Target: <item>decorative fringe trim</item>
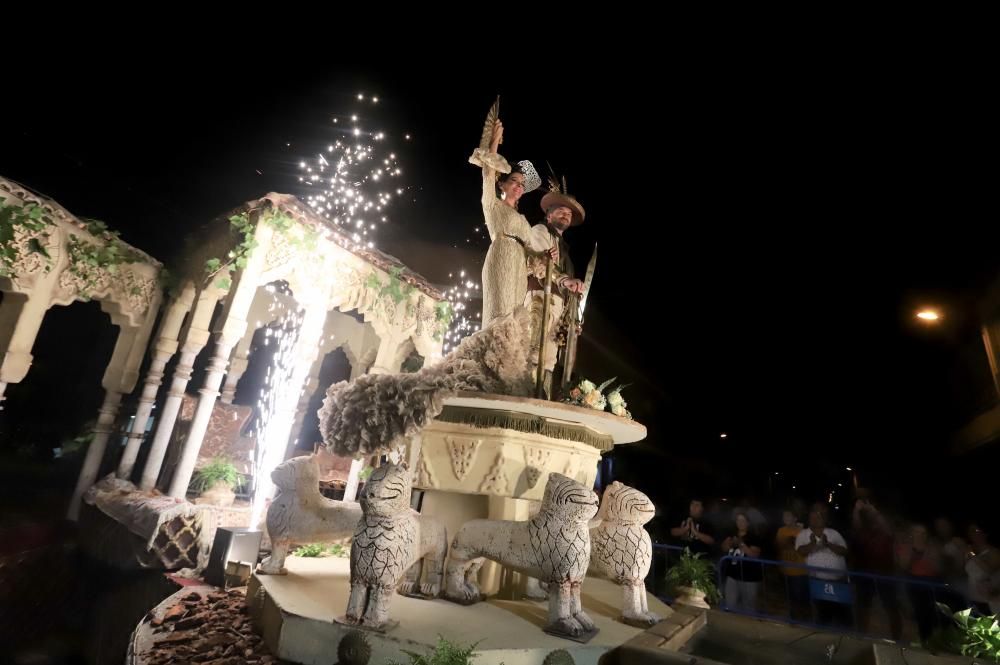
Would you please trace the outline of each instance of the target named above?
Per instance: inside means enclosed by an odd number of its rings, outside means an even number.
[[[445,406],[443,410],[435,419],[440,421],[471,426],[480,429],[505,429],[532,434],[538,434],[552,438],[580,442],[606,452],[612,449],[614,444],[612,436],[599,434],[583,426],[552,422],[543,417],[509,411],[450,406]]]

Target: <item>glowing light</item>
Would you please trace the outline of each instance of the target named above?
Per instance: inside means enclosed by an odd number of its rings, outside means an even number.
[[[385,212],[393,200],[391,192],[381,191],[377,188],[386,177],[394,177],[401,181],[402,169],[385,131],[365,131],[359,123],[359,114],[351,114],[350,119],[356,125],[349,130],[354,139],[350,144],[340,140],[325,144],[325,150],[313,159],[300,161],[299,166],[302,173],[298,178],[306,190],[303,196],[312,209],[338,226],[363,229],[364,246],[375,248],[378,243],[374,226],[370,229],[360,214],[366,211]],[[395,187],[396,196],[402,196],[405,187]],[[388,216],[380,214],[381,222],[389,222]],[[360,236],[354,236],[355,243],[363,242]]]

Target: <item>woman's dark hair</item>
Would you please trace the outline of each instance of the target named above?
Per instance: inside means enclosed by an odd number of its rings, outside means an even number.
[[[511,171],[508,173],[500,173],[495,186],[495,191],[497,198],[501,198],[501,191],[500,184],[506,181],[515,174],[520,174],[525,175],[519,164],[515,162],[511,166]]]

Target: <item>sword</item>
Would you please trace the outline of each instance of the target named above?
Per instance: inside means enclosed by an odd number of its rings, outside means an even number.
[[[546,272],[543,297],[543,306],[541,315],[540,330],[540,339],[537,364],[537,373],[535,391],[535,397],[538,399],[545,397],[544,388],[544,376],[545,372],[544,365],[547,342],[548,327],[547,325],[550,306],[552,277],[552,262],[551,257],[546,257]]]
[[[580,299],[578,314],[579,322],[582,323],[588,294],[592,283],[596,266],[597,252],[597,246],[595,242],[595,246],[590,260],[588,266],[584,281],[583,293]]]
[[[584,289],[582,295],[571,294],[568,304],[571,312],[575,313],[575,317],[571,315],[568,329],[563,370],[562,388],[567,389],[572,380],[572,374],[576,361],[578,334],[578,326],[582,324],[586,303],[596,266],[597,248],[596,244],[589,262],[584,282]]]

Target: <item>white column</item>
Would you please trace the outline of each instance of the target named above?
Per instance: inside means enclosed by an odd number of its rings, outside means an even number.
[[[360,481],[360,473],[364,468],[364,460],[356,458],[352,459],[343,499],[345,501],[352,501],[356,500],[358,490]]]
[[[130,478],[142,443],[145,437],[146,429],[164,373],[165,365],[173,355],[173,351],[162,349],[159,343],[154,353],[138,403],[138,407],[128,433],[128,439],[116,472],[117,477],[126,480]],[[177,340],[173,340],[173,344],[176,351]]]
[[[102,461],[108,440],[114,428],[114,424],[122,398],[122,393],[111,391],[106,391],[104,402],[100,408],[97,422],[94,431],[94,438],[90,444],[73,493],[67,515],[68,519],[74,521],[78,519],[81,501],[83,493],[94,484]]]
[[[194,344],[185,346],[173,371],[171,384],[164,403],[140,480],[140,489],[150,490],[155,487],[162,465],[166,450],[173,431],[187,385],[191,377],[194,363],[200,348],[193,348]]]
[[[128,439],[116,472],[117,477],[126,480],[130,479],[141,445],[145,437],[146,429],[164,373],[165,366],[176,352],[179,344],[178,339],[184,317],[191,307],[194,294],[193,286],[189,285],[178,298],[171,301],[165,313],[152,350],[150,364],[138,402],[138,406],[128,433]]]
[[[250,330],[234,349],[221,393],[221,402],[228,404],[232,404],[240,380],[248,367],[249,361],[248,362],[249,351],[253,336]]]
[[[93,438],[88,448],[70,503],[67,518],[75,522],[78,518],[82,494],[94,484],[103,459],[109,437],[113,430],[116,417],[123,397],[122,382],[129,358],[133,353],[136,344],[144,344],[145,340],[140,334],[140,328],[120,328],[112,355],[105,372],[102,382],[105,392],[105,398],[99,410]]]
[[[170,387],[164,404],[140,481],[140,489],[149,490],[155,487],[160,472],[167,447],[171,437],[196,357],[207,344],[210,337],[209,327],[220,293],[218,289],[209,288],[199,291],[195,305],[185,329],[181,346],[181,353],[173,373]]]
[[[203,386],[199,391],[199,398],[188,434],[183,447],[182,455],[174,472],[169,488],[168,495],[178,498],[184,498],[193,473],[199,451],[209,424],[222,381],[235,340],[219,335],[215,352],[209,362]]]

